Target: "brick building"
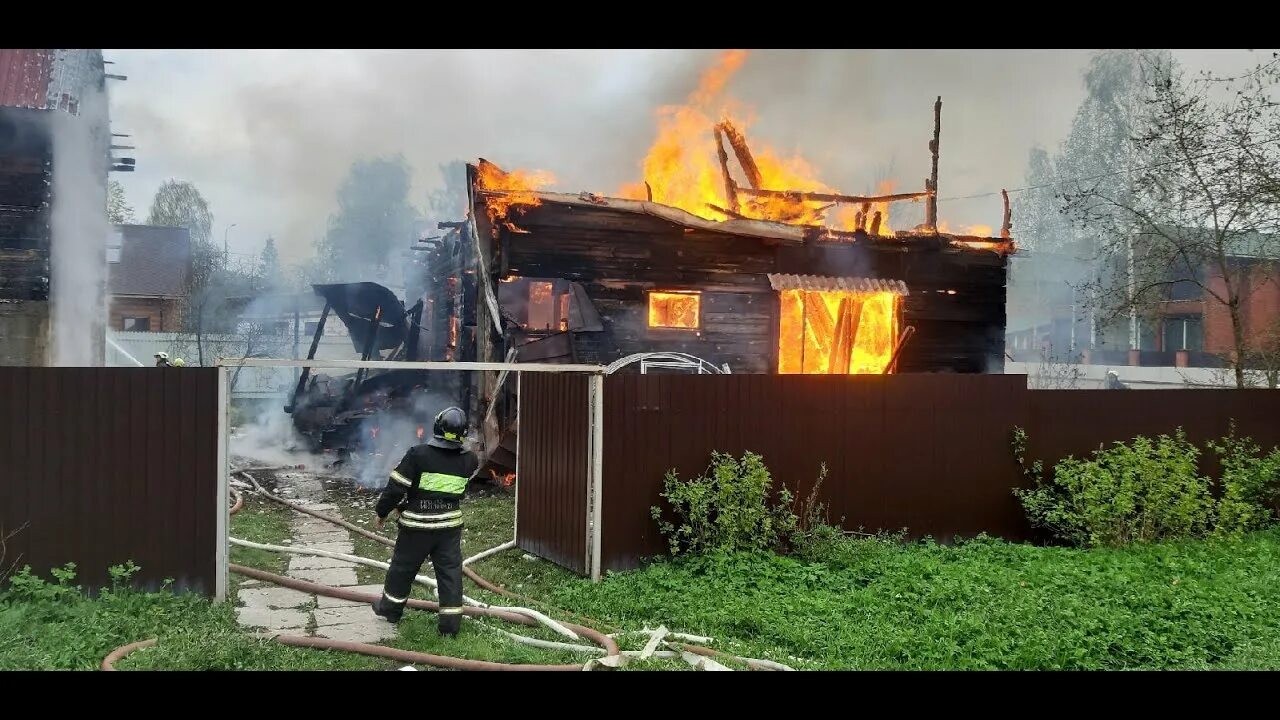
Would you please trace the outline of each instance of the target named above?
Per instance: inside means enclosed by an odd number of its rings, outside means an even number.
[[[115,243],[109,242],[108,251],[110,309],[108,322],[111,330],[135,332],[176,332],[180,330],[181,313],[192,269],[191,237],[185,228],[162,227],[138,225],[118,225]]]
[[[1010,331],[1006,336],[1006,353],[1017,362],[1035,362],[1048,354],[1053,361],[1108,365],[1156,367],[1223,367],[1235,348],[1229,307],[1206,293],[1199,283],[1181,279],[1167,289],[1167,299],[1133,320],[1132,326],[1123,318],[1106,327],[1092,328],[1083,300],[1063,277],[1083,277],[1065,258],[1046,256],[1038,262],[1027,262],[1033,258],[1015,259],[1011,297],[1023,282],[1023,298],[1034,298],[1034,302],[1010,302]],[[1280,341],[1280,261],[1243,253],[1230,257],[1231,272],[1243,278],[1241,320],[1248,344],[1257,346]],[[1215,295],[1226,296],[1222,271],[1204,266],[1197,277]]]

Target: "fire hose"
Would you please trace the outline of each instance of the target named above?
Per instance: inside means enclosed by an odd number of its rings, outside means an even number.
[[[612,638],[591,628],[571,623],[558,623],[540,613],[524,608],[496,608],[469,598],[463,614],[472,618],[487,617],[525,625],[543,624],[575,640],[580,633],[599,647],[546,641],[519,635],[478,623],[516,641],[543,648],[595,654],[603,657],[586,665],[524,665],[464,659],[405,650],[373,644],[280,634],[269,635],[270,639],[288,646],[347,651],[405,662],[453,669],[525,671],[532,670],[576,671],[591,668],[596,663],[615,668],[623,657],[683,657],[692,663],[695,656],[732,658],[746,663],[753,670],[789,670],[793,668],[770,661],[739,657],[706,647],[681,643],[665,643],[683,652],[655,651],[651,646],[642,651],[620,651]],[[282,576],[230,563],[229,569],[237,574],[312,594],[372,604],[377,596]],[[339,525],[388,545],[394,545],[393,541],[359,527],[270,494],[247,472],[241,471],[263,496],[299,511]],[[231,538],[234,544],[267,550],[332,557],[382,568],[389,566],[385,563],[357,556],[312,549],[265,545]],[[101,669],[113,672],[115,663],[135,651],[156,645],[155,638],[121,646],[104,658]],[[464,572],[480,586],[506,596],[516,595],[486,581],[464,567]],[[409,598],[407,606],[421,610],[438,611],[438,603]],[[466,559],[465,565],[514,546],[512,541]],[[244,502],[242,494],[231,488],[234,502],[228,514],[233,515],[242,509]],[[710,639],[667,632],[661,634],[683,639]],[[418,575],[415,580],[435,587],[434,579]],[[655,634],[650,644],[655,645],[661,638]]]

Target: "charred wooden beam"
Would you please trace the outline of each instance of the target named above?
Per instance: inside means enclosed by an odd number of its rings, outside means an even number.
[[[806,301],[804,307],[805,326],[812,335],[819,348],[824,351],[830,351],[834,333],[834,324],[827,305],[820,297],[812,302]]]
[[[745,173],[752,188],[759,189],[762,184],[762,175],[749,149],[745,136],[727,120],[718,124],[717,129],[722,129],[734,151],[737,158]]]
[[[893,372],[903,347],[907,340],[915,333],[915,326],[908,326],[902,333],[886,366],[884,373],[887,374]]]
[[[936,231],[938,218],[937,207],[938,173],[940,137],[940,116],[942,103],[940,95],[934,104],[934,128],[933,137],[929,145],[932,158],[932,166],[930,179],[926,182],[926,189],[929,194],[926,215],[926,225]]]
[[[717,153],[722,171],[726,194],[732,213],[737,214],[741,209],[739,202],[736,184],[731,175],[728,163],[728,156],[723,143],[723,132],[718,125],[714,132],[717,145]]]
[[[705,203],[706,207],[730,217],[737,219],[753,219],[742,214],[719,206],[712,203]]]
[[[872,235],[879,235],[880,226],[882,221],[882,214],[880,211],[876,211],[873,216],[870,226],[869,233]]]
[[[647,201],[653,202],[653,195],[652,188],[646,180],[644,184],[645,185],[646,195]]]
[[[873,203],[882,203],[904,201],[913,201],[930,197],[931,193],[927,191],[876,196],[860,196],[826,193],[774,190],[754,188],[739,188],[738,192],[745,195],[757,197],[776,197],[789,199],[793,201],[860,204]]]
[[[839,311],[839,317],[835,329],[835,337],[828,367],[828,374],[847,374],[852,358],[863,308],[863,300],[853,297],[846,297],[841,300]]]
[[[1009,239],[1011,235],[1011,212],[1010,203],[1007,191],[1003,189],[1001,192],[1003,200],[1003,220],[1000,235],[1001,239]]]

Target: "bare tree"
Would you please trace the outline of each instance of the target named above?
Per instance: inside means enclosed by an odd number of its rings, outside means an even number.
[[[1254,78],[1234,92],[1220,92],[1219,79],[1188,80],[1167,57],[1143,57],[1146,96],[1131,139],[1131,158],[1141,164],[1122,167],[1130,183],[1084,182],[1065,194],[1068,210],[1099,239],[1096,259],[1107,272],[1090,283],[1105,317],[1146,313],[1169,299],[1175,287],[1191,285],[1200,290],[1207,316],[1214,306],[1225,310],[1230,320],[1232,350],[1225,358],[1233,369],[1237,388],[1247,386],[1246,366],[1253,354],[1242,309],[1252,289],[1274,270],[1279,253],[1280,205],[1266,183],[1276,165],[1275,144],[1266,139],[1275,106],[1264,101],[1270,86]]]
[[[134,209],[127,201],[123,187],[117,180],[109,180],[108,184],[107,207],[108,220],[113,224],[131,224],[135,222]]]

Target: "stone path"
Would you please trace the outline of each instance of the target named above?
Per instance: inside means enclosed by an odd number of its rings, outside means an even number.
[[[337,640],[374,643],[395,637],[396,627],[374,615],[368,604],[321,596],[250,580],[242,583],[238,595],[243,606],[236,609],[240,625],[291,634],[311,635]],[[381,593],[381,585],[358,586],[354,563],[325,557],[290,555],[286,574],[290,577],[371,594]],[[343,528],[293,510],[291,544],[353,555],[354,547],[349,532]],[[336,506],[299,499],[298,504],[329,515],[337,512]]]

